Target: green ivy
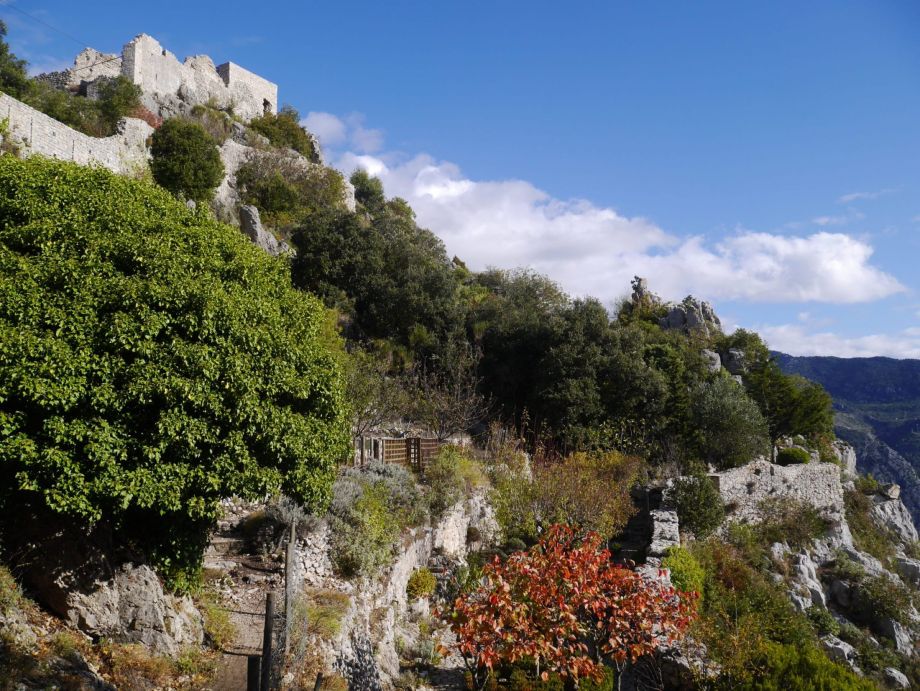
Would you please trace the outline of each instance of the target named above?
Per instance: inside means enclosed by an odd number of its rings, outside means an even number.
[[[201,535],[217,514],[220,499],[234,494],[253,498],[282,491],[317,511],[328,505],[337,460],[347,452],[348,433],[340,363],[341,346],[321,302],[292,288],[284,264],[264,254],[234,229],[187,209],[161,189],[95,169],[35,158],[24,161],[4,156],[0,161],[0,483],[6,502],[42,500],[51,510],[90,522],[104,520],[133,532],[170,575],[194,571],[200,558]]]

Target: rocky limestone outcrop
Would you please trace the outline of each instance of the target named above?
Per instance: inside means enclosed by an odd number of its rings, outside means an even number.
[[[725,353],[722,359],[724,366],[731,375],[742,376],[747,373],[747,366],[745,354],[743,350],[738,348],[730,348]]]
[[[280,256],[292,253],[291,247],[264,229],[262,225],[258,208],[251,205],[245,205],[240,208],[240,227],[243,233],[256,245],[272,256]]]
[[[661,319],[659,323],[662,329],[668,330],[673,329],[678,329],[688,333],[694,331],[700,332],[706,336],[722,333],[721,322],[708,302],[698,300],[692,296],[688,296],[680,303],[669,303],[667,315]]]
[[[707,368],[712,373],[718,373],[722,367],[721,357],[716,351],[705,349],[700,352]]]
[[[918,540],[918,533],[907,508],[901,500],[899,486],[894,486],[899,488],[895,491],[889,488],[887,494],[876,494],[873,498],[874,505],[871,510],[872,517],[878,523],[894,533],[903,543],[910,543]]]
[[[95,638],[105,637],[117,642],[139,643],[155,653],[177,655],[184,646],[200,644],[204,638],[202,618],[190,598],[176,596],[165,592],[155,572],[148,566],[123,557],[115,547],[109,534],[100,526],[89,528],[71,523],[45,510],[40,510],[24,530],[4,534],[5,545],[13,557],[13,567],[36,600],[68,623]]]
[[[405,588],[412,573],[437,561],[463,562],[468,551],[467,536],[474,531],[482,542],[489,542],[499,533],[493,511],[484,494],[476,494],[452,507],[431,527],[415,528],[405,537],[395,560],[380,577],[352,582],[344,581],[333,574],[328,552],[329,546],[328,533],[322,527],[298,543],[298,561],[303,572],[303,582],[314,587],[330,588],[348,594],[350,598],[349,608],[342,621],[340,632],[334,641],[319,642],[321,655],[328,665],[349,680],[350,688],[374,690],[390,687],[400,673],[397,638],[412,639],[413,625],[408,621],[412,612],[419,612],[418,603],[409,602]]]
[[[679,525],[677,512],[672,510],[659,510],[650,511],[652,530],[652,538],[647,550],[647,561],[656,565],[660,564],[660,560],[667,555],[667,551],[672,547],[680,545]]]
[[[842,440],[834,440],[832,443],[832,450],[846,476],[855,476],[857,473],[856,465],[857,461],[856,451],[852,445]]]

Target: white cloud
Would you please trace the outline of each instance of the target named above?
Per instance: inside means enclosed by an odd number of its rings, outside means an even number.
[[[788,324],[777,326],[762,326],[755,329],[763,336],[770,348],[793,355],[819,355],[843,357],[869,357],[882,355],[897,358],[920,358],[920,329],[910,328],[896,334],[873,334],[855,337],[844,337],[832,332],[808,332],[803,326]]]
[[[380,129],[365,128],[363,115],[356,113],[350,114],[343,119],[329,113],[311,111],[306,117],[302,119],[300,124],[318,137],[323,148],[335,149],[345,144],[360,154],[371,154],[379,151],[383,144],[384,135]]]
[[[326,148],[333,148],[346,142],[346,124],[336,116],[329,113],[311,111],[301,120],[300,124],[317,137],[321,145]]]
[[[842,233],[821,232],[799,237],[741,230],[713,244],[700,236],[677,238],[643,217],[624,217],[611,208],[598,207],[585,200],[558,200],[524,180],[476,181],[464,177],[457,166],[422,154],[407,161],[386,163],[382,158],[350,155],[341,158],[339,166],[348,172],[359,166],[382,178],[387,194],[405,197],[417,212],[420,223],[432,229],[444,240],[450,253],[462,257],[472,268],[530,266],[552,277],[573,293],[594,295],[608,302],[625,293],[633,274],[646,276],[654,290],[673,300],[691,292],[709,299],[739,299],[770,302],[860,302],[878,299],[904,290],[897,280],[869,263],[873,250],[867,242]]]
[[[359,167],[382,179],[387,195],[406,198],[415,210],[420,224],[431,229],[443,239],[450,255],[457,255],[473,269],[531,267],[548,275],[574,295],[594,295],[609,304],[627,293],[633,274],[647,277],[653,290],[672,300],[692,293],[711,300],[732,299],[767,302],[818,302],[849,303],[875,300],[905,290],[896,279],[870,263],[873,249],[866,241],[840,232],[818,232],[801,236],[781,235],[741,229],[715,242],[702,236],[676,236],[642,216],[628,216],[582,199],[561,200],[523,180],[478,181],[465,177],[457,165],[422,154],[407,159],[391,152],[372,155],[371,148],[382,146],[382,133],[365,128],[362,116],[354,114],[341,118],[325,113],[311,113],[306,120],[307,127],[324,127],[341,146],[330,157],[347,174]]]
[[[899,191],[899,188],[886,188],[881,190],[865,192],[855,192],[842,195],[838,198],[838,202],[844,204],[848,204],[855,201],[874,200],[879,198]]]

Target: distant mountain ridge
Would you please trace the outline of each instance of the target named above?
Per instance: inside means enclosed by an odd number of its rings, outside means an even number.
[[[836,435],[854,445],[857,453],[857,468],[864,473],[872,473],[877,479],[900,483],[903,497],[916,522],[920,517],[920,360],[899,360],[883,357],[859,358],[843,358],[824,356],[797,357],[775,352],[777,362],[785,372],[800,375],[822,384],[834,399]]]

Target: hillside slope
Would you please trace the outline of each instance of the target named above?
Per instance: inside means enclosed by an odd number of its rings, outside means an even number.
[[[866,358],[798,357],[775,353],[778,363],[785,372],[802,375],[823,385],[834,398],[836,434],[856,447],[858,468],[862,473],[871,473],[880,479],[899,483],[902,487],[903,497],[915,520],[920,516],[920,401],[920,360],[898,360],[881,357]]]

